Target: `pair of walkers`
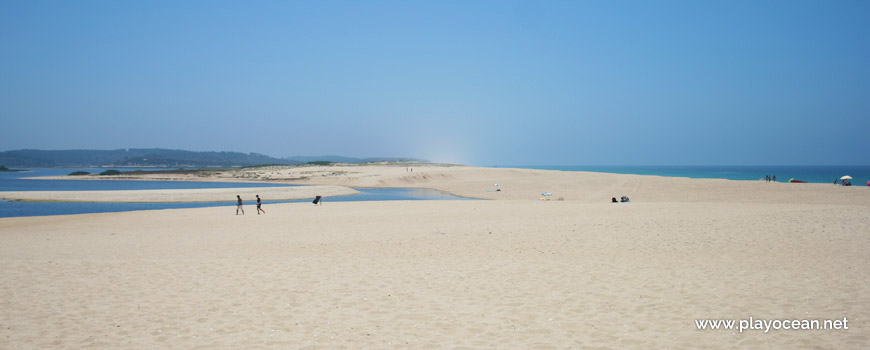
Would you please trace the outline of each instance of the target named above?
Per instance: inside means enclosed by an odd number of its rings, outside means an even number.
[[[243,201],[240,196],[241,195],[237,195],[237,204],[236,215],[239,215],[240,210],[243,216],[244,215],[243,202]],[[256,194],[257,202],[257,214],[259,215],[261,211],[264,215],[266,212],[261,207],[261,199],[258,194],[257,196]]]

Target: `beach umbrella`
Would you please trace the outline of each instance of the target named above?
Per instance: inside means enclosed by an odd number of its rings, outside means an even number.
[[[851,176],[847,175],[844,176],[839,179],[844,180],[849,180],[854,179]]]

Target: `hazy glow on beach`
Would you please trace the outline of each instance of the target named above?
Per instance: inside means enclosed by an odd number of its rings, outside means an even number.
[[[61,2],[28,1],[0,3],[0,39],[4,47],[0,67],[0,149],[114,149],[131,147],[256,152],[278,157],[332,154],[360,157],[413,157],[473,164],[643,164],[846,165],[866,163],[870,104],[870,27],[866,24],[869,2],[644,2],[622,3],[489,1],[457,2]]]

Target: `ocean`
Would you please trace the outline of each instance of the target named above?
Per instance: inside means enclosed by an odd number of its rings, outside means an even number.
[[[865,186],[870,179],[870,166],[503,166],[505,167],[549,170],[598,172],[623,174],[654,175],[672,177],[703,178],[714,178],[751,181],[763,180],[766,175],[776,176],[777,182],[787,182],[791,179],[812,183],[826,183],[831,184],[843,176],[848,175],[853,177],[852,184],[856,186]]]

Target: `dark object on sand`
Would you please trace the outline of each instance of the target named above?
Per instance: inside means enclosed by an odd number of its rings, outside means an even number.
[[[312,203],[316,205],[318,205],[321,200],[322,196],[318,196],[320,195],[316,196]]]
[[[612,202],[610,203],[618,203],[617,199],[614,197],[612,197]]]

